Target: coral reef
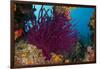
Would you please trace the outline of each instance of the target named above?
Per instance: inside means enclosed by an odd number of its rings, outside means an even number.
[[[61,52],[63,53],[65,51],[70,52],[73,47],[75,44],[77,40],[77,32],[74,28],[74,30],[70,29],[73,28],[70,26],[72,26],[70,22],[69,24],[69,20],[67,20],[65,16],[62,14],[64,13],[56,14],[56,11],[53,11],[53,16],[54,14],[53,20],[48,21],[48,19],[47,20],[44,16],[41,17],[41,21],[42,22],[38,23],[40,28],[38,29],[39,28],[35,25],[34,24],[33,28],[29,30],[27,38],[27,41],[31,44],[35,45],[39,48],[43,50],[43,52],[46,57],[46,59],[50,59],[51,56],[50,55],[51,52],[53,52],[57,54],[61,54]],[[44,23],[44,17],[47,21],[45,21]],[[55,7],[52,9],[56,9]],[[40,11],[41,13],[41,10]]]
[[[28,44],[28,43],[24,41],[20,41],[20,42],[16,44],[15,51],[15,65],[25,65],[30,64],[28,65],[35,64],[44,64],[45,62],[45,57],[44,57],[41,49],[36,49],[38,48],[34,45]]]
[[[45,60],[46,58],[43,54],[42,49],[38,49],[37,46],[29,44],[23,40],[21,41],[17,43],[16,42],[15,53],[15,65],[19,66],[22,65],[32,65],[32,64],[36,65],[39,64],[37,65],[46,64],[58,64],[61,63],[59,64],[63,63],[63,55],[55,54],[56,53],[51,53],[51,57],[50,60]]]
[[[14,28],[15,46],[15,54],[14,59],[16,67],[17,66],[28,65],[32,65],[55,64],[59,64],[76,63],[87,62],[91,62],[95,61],[95,52],[96,54],[95,47],[95,15],[92,16],[88,27],[90,28],[91,36],[91,43],[89,44],[85,44],[83,43],[79,34],[79,33],[75,27],[77,23],[76,24],[72,24],[72,22],[74,23],[76,22],[75,19],[72,18],[70,12],[71,14],[71,9],[75,8],[77,7],[65,6],[52,6],[51,10],[44,7],[46,5],[41,5],[39,11],[38,9],[35,5],[25,4],[26,5],[21,4],[17,4],[15,5],[14,6],[14,10],[13,10],[15,15],[14,16]],[[35,14],[35,12],[38,10],[38,13]],[[51,15],[48,14],[52,13],[51,14]],[[37,17],[35,16],[38,15]]]

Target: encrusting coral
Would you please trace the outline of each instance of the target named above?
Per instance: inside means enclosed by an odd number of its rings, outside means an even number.
[[[29,65],[34,64],[44,64],[45,62],[45,58],[42,53],[42,50],[40,49],[36,49],[38,48],[34,45],[28,44],[28,43],[24,41],[21,41],[17,44],[16,45],[15,49],[16,47],[15,52],[15,63],[16,65],[20,65],[20,64],[22,65],[31,64]]]

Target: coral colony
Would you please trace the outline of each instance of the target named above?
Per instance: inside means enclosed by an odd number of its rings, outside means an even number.
[[[21,65],[32,65],[55,64],[61,64],[72,63],[89,62],[95,61],[95,27],[95,19],[93,13],[92,14],[90,17],[91,17],[91,20],[89,20],[88,27],[88,28],[92,28],[88,31],[93,33],[90,34],[92,35],[89,35],[90,39],[87,39],[91,41],[90,42],[85,44],[82,39],[80,34],[82,31],[81,32],[76,28],[78,23],[80,24],[80,22],[75,21],[78,19],[74,19],[71,14],[73,10],[74,11],[77,11],[78,8],[77,7],[63,6],[57,6],[47,5],[49,6],[44,5],[26,4],[15,4],[14,7],[14,20],[15,46],[15,64],[16,66]]]

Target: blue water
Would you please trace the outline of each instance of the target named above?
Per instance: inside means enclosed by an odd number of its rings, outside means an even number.
[[[71,9],[70,15],[72,19],[72,21],[74,18],[74,22],[73,20],[72,22],[72,24],[78,24],[75,26],[75,30],[76,28],[79,33],[79,38],[81,39],[84,44],[90,44],[91,42],[91,32],[89,27],[89,23],[90,19],[93,14],[95,9],[93,8],[89,8],[79,7],[81,8]],[[35,6],[37,10],[35,13],[35,14],[38,20],[38,14],[41,7],[41,5],[35,5]],[[48,9],[52,9],[53,6],[49,5],[51,6],[48,5],[46,5],[43,7],[47,10]],[[50,11],[48,12],[49,16],[52,15]],[[34,8],[34,5],[33,6]]]
[[[38,15],[42,5],[35,5],[35,6],[37,10],[35,12],[36,17],[38,20]],[[46,5],[42,7],[46,9],[44,10],[52,9],[53,6],[49,5],[51,6],[48,5]],[[53,14],[49,11],[48,10],[48,15],[51,16]],[[34,8],[34,5],[33,6]],[[43,12],[43,14],[44,14],[44,13]]]
[[[77,23],[76,28],[78,30],[80,36],[79,36],[83,43],[88,44],[91,42],[91,37],[90,36],[91,36],[91,32],[89,27],[89,23],[91,16],[93,15],[95,9],[94,8],[77,8],[72,10],[72,9],[70,14],[71,14],[72,19],[75,19],[75,21],[77,21],[77,22],[75,22],[75,23]],[[74,23],[74,22],[73,23]]]

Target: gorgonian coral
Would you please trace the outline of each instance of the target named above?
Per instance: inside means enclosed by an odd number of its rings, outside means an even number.
[[[47,17],[43,16],[40,17],[41,21],[38,21],[38,26],[36,25],[32,26],[34,27],[30,29],[28,33],[27,39],[30,44],[34,44],[35,45],[39,48],[43,50],[43,53],[46,57],[46,59],[50,59],[51,56],[50,53],[55,52],[53,53],[60,54],[64,52],[69,52],[73,49],[73,45],[74,47],[77,40],[77,32],[76,30],[72,30],[72,24],[69,22],[70,21],[65,18],[68,16],[66,16],[62,13],[57,14],[57,11],[55,11],[56,7],[53,7],[53,12],[52,10],[53,17],[48,16],[47,11],[46,14],[45,12],[46,16]],[[43,7],[42,5],[40,12],[43,11]],[[39,29],[38,27],[39,25]]]

